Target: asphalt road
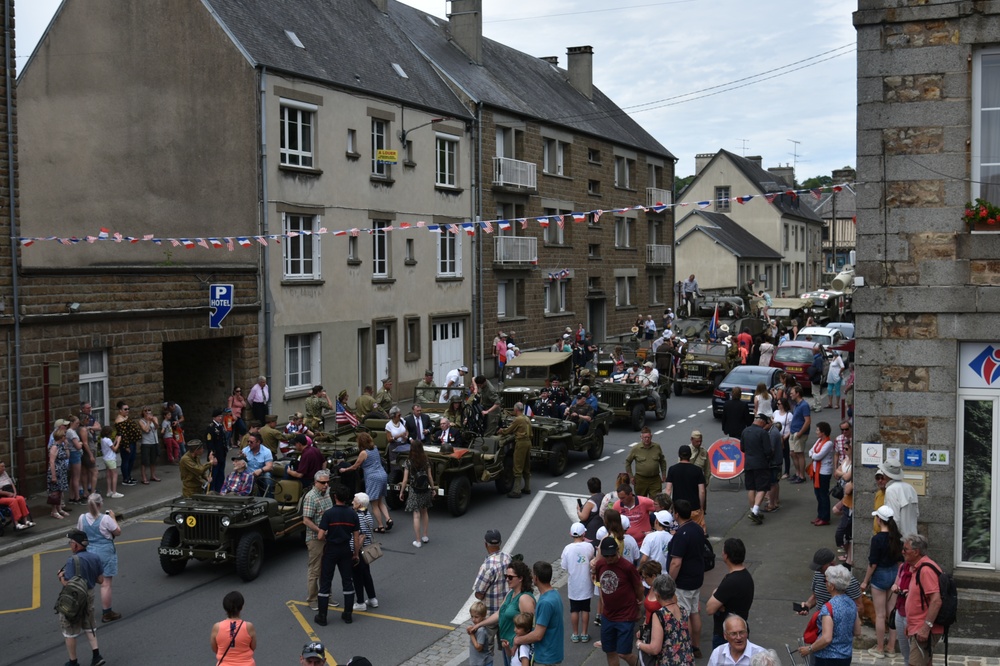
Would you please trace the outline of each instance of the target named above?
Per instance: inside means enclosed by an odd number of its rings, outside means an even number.
[[[566,473],[556,478],[537,468],[532,479],[533,495],[516,500],[497,495],[492,483],[475,485],[469,513],[454,519],[440,506],[431,511],[430,542],[415,550],[409,513],[393,512],[395,528],[381,539],[386,555],[372,566],[380,607],[374,612],[356,613],[350,627],[331,609],[330,626],[318,627],[305,601],[305,550],[299,542],[278,543],[267,551],[263,574],[255,581],[243,584],[230,566],[191,563],[183,574],[169,578],[160,569],[156,554],[165,512],[126,523],[118,543],[121,573],[114,581],[114,607],[124,618],[100,628],[99,639],[108,664],[141,664],[211,663],[209,640],[211,624],[225,618],[220,604],[225,593],[238,588],[247,599],[243,618],[256,624],[258,636],[257,664],[296,664],[302,644],[317,637],[330,648],[330,664],[345,664],[351,656],[361,654],[382,665],[400,664],[448,635],[466,618],[472,582],[484,555],[482,536],[488,528],[500,529],[508,552],[522,553],[526,562],[557,560],[569,538],[568,531],[576,498],[586,496],[586,478],[597,476],[609,487],[637,436],[624,422],[612,427],[602,460],[590,462],[584,454],[571,453]],[[56,573],[69,555],[63,541],[31,551],[24,551],[0,561],[4,591],[0,598],[0,633],[4,637],[1,661],[9,666],[64,663],[66,653],[52,608],[58,588]],[[722,436],[706,395],[672,397],[665,421],[649,423],[672,464],[679,444],[687,443],[691,429],[703,430],[707,444]],[[717,480],[709,497],[708,527],[713,537],[729,532],[746,511],[744,492],[729,492]],[[566,630],[566,663],[581,663],[593,650],[592,646],[571,644]],[[721,562],[713,573],[716,581],[725,572]],[[334,578],[335,599],[341,584]]]

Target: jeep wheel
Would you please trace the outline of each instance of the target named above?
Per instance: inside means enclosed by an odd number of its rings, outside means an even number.
[[[262,569],[264,544],[262,536],[256,531],[248,531],[241,535],[238,542],[235,561],[238,575],[245,581],[251,581],[258,577]]]
[[[463,515],[467,511],[471,497],[471,484],[469,480],[466,476],[456,476],[449,485],[446,493],[447,499],[447,506],[450,513],[456,517]]]
[[[168,575],[173,576],[182,573],[185,568],[187,563],[187,559],[178,559],[172,556],[160,555],[159,558],[162,570]],[[175,526],[169,526],[162,536],[160,546],[167,548],[173,548],[180,545],[181,538],[179,529]]]
[[[503,495],[507,494],[512,490],[514,485],[513,462],[513,454],[508,454],[504,460],[504,465],[502,471],[494,480],[497,493]]]
[[[597,460],[602,456],[604,448],[604,432],[602,431],[595,435],[594,443],[587,451],[588,458],[591,460]]]
[[[646,405],[642,403],[633,405],[631,412],[631,424],[634,431],[638,431],[641,430],[645,423],[646,413]]]
[[[557,442],[552,445],[550,453],[547,459],[547,464],[549,473],[554,476],[559,476],[563,474],[568,464],[568,446],[563,442]]]
[[[399,492],[390,488],[386,493],[385,500],[389,509],[396,510],[402,509],[405,505],[404,501],[399,498]],[[390,486],[397,485],[401,483],[403,475],[402,471],[396,470],[389,475],[388,483]]]

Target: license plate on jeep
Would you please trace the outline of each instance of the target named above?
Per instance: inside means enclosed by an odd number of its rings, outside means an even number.
[[[169,556],[185,556],[186,552],[181,549],[177,548],[167,547],[158,547],[158,555]]]

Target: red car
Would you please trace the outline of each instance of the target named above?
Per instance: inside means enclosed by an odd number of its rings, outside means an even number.
[[[813,362],[813,349],[814,343],[810,341],[798,341],[792,340],[782,344],[775,350],[770,366],[782,369],[785,373],[793,376],[802,387],[805,394],[812,394],[812,385],[809,376],[809,369]]]

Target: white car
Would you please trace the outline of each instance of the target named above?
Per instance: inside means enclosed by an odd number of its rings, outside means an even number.
[[[810,341],[822,345],[824,349],[829,348],[830,346],[839,344],[845,340],[843,333],[838,329],[826,327],[808,327],[800,329],[795,339],[797,341]]]

